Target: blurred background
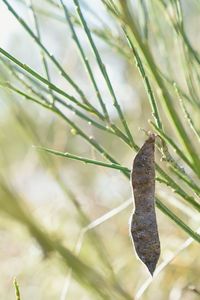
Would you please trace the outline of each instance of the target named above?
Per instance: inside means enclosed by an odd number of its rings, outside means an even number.
[[[129,219],[133,210],[131,187],[129,181],[120,171],[52,155],[37,148],[41,146],[104,162],[104,157],[100,154],[54,111],[41,106],[4,85],[0,90],[1,115],[0,120],[0,176],[1,180],[0,257],[1,272],[0,289],[0,298],[5,300],[16,299],[12,281],[16,277],[20,287],[21,299],[60,299],[96,299],[97,295],[80,283],[81,279],[77,280],[73,273],[73,268],[68,267],[55,252],[46,253],[41,241],[32,231],[28,218],[42,230],[43,234],[59,241],[68,249],[109,281],[112,275],[132,299],[200,299],[200,276],[199,244],[178,226],[158,209],[156,209],[162,250],[159,264],[167,264],[151,282],[148,270],[137,258],[129,236]],[[7,4],[11,5],[13,9],[36,35],[38,24],[41,42],[82,90],[92,105],[100,110],[100,106],[72,36],[60,1],[49,0],[37,1],[2,0],[0,4],[0,46],[24,64],[46,78],[43,55],[46,59],[50,81],[67,93],[78,98],[78,94],[62,75],[56,66],[8,8]],[[130,130],[137,145],[141,146],[146,138],[145,131],[154,131],[148,120],[153,120],[152,112],[141,76],[120,25],[104,3],[113,1],[79,1],[79,2],[97,48],[108,73],[113,87]],[[176,82],[186,94],[199,101],[198,64],[187,61],[183,55],[180,39],[172,25],[176,19],[176,12],[173,1],[147,1],[130,1],[129,6],[133,17],[140,31],[142,40],[147,42],[160,72],[168,79],[166,86],[194,147],[199,152],[199,147],[178,100],[172,83]],[[116,135],[97,128],[77,115],[74,111],[58,104],[63,114],[82,129],[89,138],[93,138],[122,165],[130,169],[136,152]],[[113,123],[122,128],[118,115],[85,33],[79,22],[73,1],[64,1],[82,46],[91,66],[109,115]],[[1,82],[8,82],[30,95],[34,94],[31,88],[46,96],[50,103],[55,94],[43,84],[1,53],[0,60],[0,72]],[[199,225],[199,212],[186,203],[173,189],[162,183],[157,182],[156,187],[157,194],[163,202],[169,208],[191,228],[196,231]],[[185,32],[192,46],[198,51],[199,46],[200,6],[198,1],[177,1],[181,6]],[[163,124],[170,137],[182,146],[163,106],[156,83],[152,79],[151,83],[158,102],[158,107]],[[199,104],[195,105],[188,100],[186,106],[199,131]],[[198,187],[198,180],[196,176],[180,159],[170,146],[169,150],[177,162],[183,165]],[[169,175],[168,164],[162,158],[160,151],[156,150],[156,161]],[[190,195],[199,201],[198,196],[183,183],[180,178],[175,180]],[[26,213],[26,218],[20,215],[20,209]],[[15,206],[14,202],[19,203],[19,212]]]

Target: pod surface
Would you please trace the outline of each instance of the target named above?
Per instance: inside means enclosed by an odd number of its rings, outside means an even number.
[[[131,220],[131,229],[130,227],[131,234],[135,248],[137,254],[142,261],[147,267],[152,276],[153,274],[158,260],[160,255],[160,244],[155,211],[155,160],[154,156],[155,150],[155,135],[151,134],[139,151],[134,159],[131,177],[132,184],[135,203],[135,210]]]

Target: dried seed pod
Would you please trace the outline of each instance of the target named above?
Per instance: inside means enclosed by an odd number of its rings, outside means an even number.
[[[135,203],[135,211],[132,217],[131,222],[131,234],[135,247],[136,252],[139,257],[142,261],[147,267],[151,274],[153,275],[156,265],[160,255],[160,244],[158,232],[157,225],[155,210],[155,202],[154,198],[155,194],[155,163],[154,159],[155,143],[155,135],[151,134],[139,151],[136,156],[133,163],[132,176],[132,184]]]

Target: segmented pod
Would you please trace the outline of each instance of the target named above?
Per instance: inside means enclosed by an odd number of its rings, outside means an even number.
[[[134,243],[136,252],[139,257],[142,261],[147,267],[152,276],[153,274],[158,260],[160,255],[160,244],[158,232],[157,225],[155,210],[155,162],[154,158],[155,146],[155,135],[151,134],[139,151],[136,156],[133,163],[132,176],[132,184],[135,203],[135,210],[131,220],[131,225],[130,229],[132,238]]]

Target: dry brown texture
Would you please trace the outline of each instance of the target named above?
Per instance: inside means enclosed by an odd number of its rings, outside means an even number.
[[[160,255],[160,244],[158,232],[157,225],[155,210],[155,202],[154,198],[155,194],[155,164],[154,157],[155,139],[155,135],[152,134],[145,142],[137,154],[135,158],[133,163],[132,176],[132,183],[135,202],[135,211],[132,217],[131,224],[131,233],[137,254],[142,261],[147,267],[151,274],[153,275],[156,265]]]

